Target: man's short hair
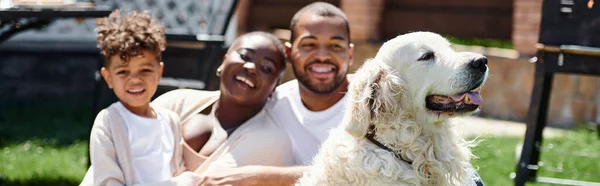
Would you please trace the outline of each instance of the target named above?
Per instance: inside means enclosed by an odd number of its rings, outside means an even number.
[[[349,24],[347,18],[345,14],[342,10],[335,6],[331,4],[324,2],[314,2],[304,7],[297,12],[293,17],[291,21],[290,28],[291,35],[290,40],[292,44],[296,37],[296,27],[300,17],[307,13],[309,13],[324,17],[338,17],[342,18],[344,22],[346,27],[346,31],[348,35],[348,41],[350,41],[350,31]]]

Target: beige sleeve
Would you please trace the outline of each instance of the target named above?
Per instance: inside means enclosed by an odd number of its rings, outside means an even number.
[[[172,122],[171,120],[174,133],[174,136],[176,136],[175,145],[175,154],[174,158],[175,164],[175,176],[179,175],[187,170],[184,159],[183,158],[183,145],[184,141],[181,135],[181,130],[180,125],[181,127],[181,121],[177,115],[175,113],[171,112]]]
[[[181,100],[184,99],[184,91],[177,89],[178,90],[173,90],[165,93],[161,95],[152,101],[151,103],[153,106],[157,106],[176,112],[178,116],[179,115],[183,112],[183,104],[181,104]]]
[[[175,142],[174,146],[173,157],[171,161],[171,171],[173,172],[173,176],[177,176],[187,170],[186,168],[182,153],[182,147],[183,140],[181,135],[181,131],[180,124],[181,126],[181,121],[178,115],[174,112],[168,109],[161,107],[153,107],[158,110],[162,113],[167,117],[173,132],[174,142]]]
[[[161,95],[151,102],[152,105],[168,109],[176,113],[180,119],[182,123],[184,123],[196,114],[214,102],[219,96],[219,91],[207,91],[187,89],[178,89],[167,92]]]
[[[91,131],[90,142],[90,159],[92,166],[90,168],[93,185],[125,185],[124,175],[118,163],[115,148],[108,123],[108,115],[105,110],[102,110],[96,118]]]
[[[187,168],[184,160],[183,153],[183,149],[184,151],[182,144],[180,144],[184,141],[180,138],[180,143],[177,143],[176,141],[176,148],[178,148],[177,157],[175,158],[176,168],[176,174],[175,172],[174,176],[177,176],[186,171],[187,171]]]

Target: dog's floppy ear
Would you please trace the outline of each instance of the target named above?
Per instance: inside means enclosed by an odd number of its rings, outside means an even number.
[[[354,137],[363,137],[367,134],[370,123],[387,122],[386,118],[392,118],[394,114],[398,114],[400,106],[397,97],[401,90],[402,83],[401,79],[392,73],[390,67],[376,59],[371,59],[364,63],[351,78],[348,92],[349,98],[343,122],[346,131]]]

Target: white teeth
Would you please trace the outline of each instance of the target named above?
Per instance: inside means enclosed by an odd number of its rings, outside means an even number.
[[[127,91],[133,93],[138,93],[144,91],[144,89],[131,89]]]
[[[254,88],[255,86],[251,81],[245,78],[240,76],[236,76],[236,78],[235,76],[236,80],[238,80],[247,84],[249,87]]]
[[[333,68],[328,67],[324,67],[314,68],[313,66],[312,71],[320,73],[330,72],[333,71]]]

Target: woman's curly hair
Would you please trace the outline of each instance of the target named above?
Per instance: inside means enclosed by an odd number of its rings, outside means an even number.
[[[102,55],[109,61],[110,57],[114,55],[120,55],[120,59],[126,63],[130,57],[140,55],[142,50],[149,50],[154,52],[158,60],[161,61],[161,54],[165,49],[166,45],[165,32],[165,27],[157,21],[144,12],[144,13],[134,11],[125,16],[121,16],[120,10],[115,10],[108,16],[110,17],[100,19],[97,23],[97,38],[98,46],[101,50]]]

